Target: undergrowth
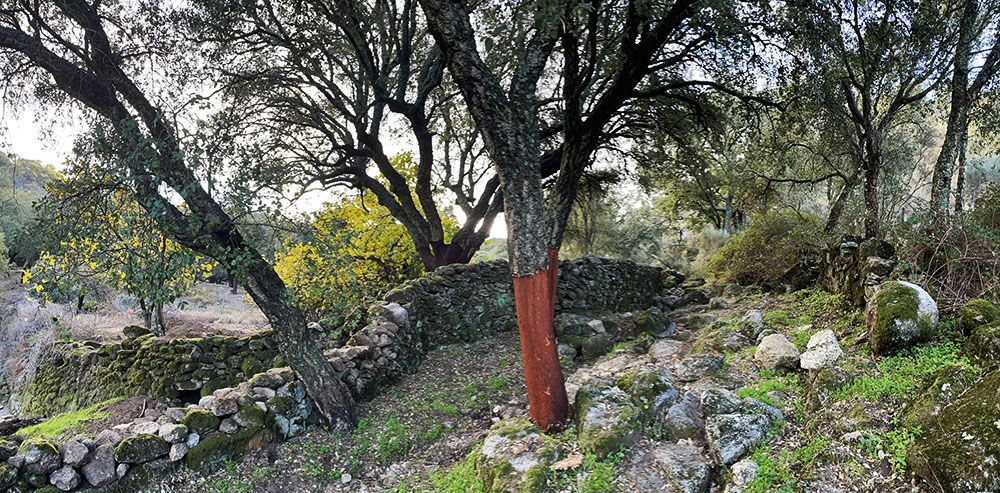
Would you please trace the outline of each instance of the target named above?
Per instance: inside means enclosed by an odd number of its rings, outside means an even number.
[[[868,401],[874,401],[884,397],[907,397],[939,369],[949,365],[976,371],[977,367],[966,357],[961,354],[961,347],[954,341],[943,341],[930,345],[912,349],[894,356],[882,359],[877,366],[874,374],[860,377],[837,391],[838,400],[855,396]]]
[[[50,439],[68,436],[82,432],[86,423],[92,421],[102,419],[109,416],[109,411],[103,408],[123,400],[121,398],[114,398],[78,410],[58,415],[36,424],[19,429],[16,433],[28,438],[45,438]]]

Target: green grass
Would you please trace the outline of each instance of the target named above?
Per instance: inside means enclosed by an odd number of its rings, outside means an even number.
[[[905,473],[907,466],[906,451],[922,433],[922,429],[918,427],[912,428],[901,428],[881,433],[869,433],[863,436],[860,443],[862,449],[873,457],[878,458],[880,452],[888,456],[895,472],[899,474]]]
[[[855,396],[871,402],[883,397],[908,397],[932,375],[945,366],[955,365],[974,370],[978,368],[960,353],[960,345],[951,341],[943,341],[938,343],[914,349],[886,358],[879,362],[873,375],[862,376],[838,391],[837,396],[839,400]]]
[[[742,398],[750,397],[775,407],[779,407],[778,403],[766,394],[770,392],[782,392],[797,400],[803,389],[796,374],[780,375],[773,372],[761,371],[761,380],[754,385],[741,388],[736,391],[737,395]]]
[[[755,479],[742,490],[746,493],[769,493],[773,492],[790,493],[796,490],[797,478],[809,473],[821,453],[830,446],[830,440],[825,437],[817,437],[805,445],[791,450],[783,450],[774,458],[767,449],[762,447],[753,453],[752,458],[758,465],[758,470]]]
[[[50,439],[68,436],[82,432],[86,423],[107,417],[109,412],[100,408],[119,402],[123,398],[115,398],[75,411],[58,415],[36,424],[18,429],[17,434],[30,438],[46,438]]]
[[[443,473],[437,472],[431,472],[429,479],[434,488],[432,491],[439,493],[482,493],[484,488],[482,483],[474,468],[474,458],[476,449],[466,458]],[[403,493],[410,490],[406,490],[401,488],[397,488],[398,493]]]

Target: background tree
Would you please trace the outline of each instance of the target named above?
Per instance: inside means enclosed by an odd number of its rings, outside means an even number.
[[[167,327],[163,314],[164,305],[173,302],[210,274],[213,263],[168,238],[131,197],[128,192],[105,181],[89,167],[80,165],[68,172],[67,177],[52,183],[43,205],[37,233],[46,232],[46,249],[34,267],[25,274],[25,283],[34,283],[36,291],[51,298],[76,298],[78,311],[82,310],[85,296],[93,290],[95,282],[103,283],[134,296],[142,314],[145,326],[157,335],[164,335]]]
[[[865,237],[878,237],[880,233],[879,181],[886,165],[888,136],[906,115],[941,83],[943,70],[950,65],[954,29],[948,23],[955,5],[931,1],[911,2],[890,2],[859,0],[842,0],[823,3],[805,2],[791,4],[788,10],[793,25],[798,26],[791,47],[804,61],[794,79],[814,85],[811,95],[822,102],[832,117],[850,122],[853,130],[851,147],[862,174],[865,209]]]
[[[955,174],[955,162],[958,161],[958,178],[955,191],[955,212],[961,212],[963,208],[962,189],[964,185],[970,114],[985,90],[993,85],[1000,66],[1000,36],[997,31],[1000,26],[1000,2],[993,0],[965,0],[960,3],[961,13],[958,19],[958,31],[949,89],[950,99],[946,132],[934,169],[931,192],[931,212],[939,218],[947,212],[952,180]]]
[[[177,43],[167,11],[158,3],[94,4],[79,0],[60,0],[42,5],[25,3],[6,5],[0,13],[0,66],[5,73],[24,77],[26,92],[5,93],[6,98],[29,97],[47,101],[74,100],[99,118],[96,123],[116,175],[129,184],[136,201],[177,243],[221,262],[245,281],[249,294],[271,323],[281,352],[301,378],[320,415],[329,423],[352,423],[356,421],[353,399],[322,354],[319,335],[307,329],[305,318],[273,268],[243,236],[231,217],[198,181],[189,164],[175,125],[177,118],[161,109],[168,103],[180,112],[188,106],[170,98],[178,94],[164,89],[166,82],[191,81],[192,67],[184,57],[191,51]],[[106,26],[131,26],[126,31]],[[150,66],[161,70],[157,73],[148,72]],[[185,209],[176,205],[182,199]]]

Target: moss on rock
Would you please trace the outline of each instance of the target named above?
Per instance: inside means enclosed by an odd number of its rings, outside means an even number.
[[[628,393],[633,403],[639,408],[643,424],[647,424],[661,411],[675,403],[679,394],[672,381],[669,372],[650,369],[639,369],[627,373],[616,381],[616,386]]]
[[[202,436],[206,435],[217,430],[220,423],[220,419],[210,412],[203,409],[191,409],[183,416],[182,423],[191,431],[197,433]]]
[[[960,327],[963,333],[970,336],[978,327],[989,325],[1000,322],[1000,308],[996,304],[989,300],[983,299],[972,299],[966,303],[962,310],[960,320]]]
[[[1000,371],[994,371],[981,379],[960,397],[947,404],[936,414],[929,413],[914,421],[923,431],[906,453],[907,462],[916,474],[938,491],[971,492],[1000,491],[1000,470],[995,466],[1000,457],[1000,403],[995,395],[1000,385]]]
[[[270,441],[270,433],[260,427],[245,429],[232,434],[220,433],[215,433],[203,439],[188,451],[184,458],[185,464],[189,467],[204,473],[214,471],[227,459],[241,456],[249,450]]]
[[[559,445],[554,439],[543,434],[529,421],[522,419],[511,419],[496,423],[490,430],[482,446],[472,452],[472,461],[486,493],[505,493],[509,492],[530,493],[539,493],[546,490],[549,466],[559,458]]]
[[[617,387],[585,385],[576,394],[576,417],[578,440],[581,451],[593,453],[601,459],[623,447],[627,447],[639,439],[642,427],[642,413],[638,407],[632,403],[630,396]]]
[[[971,335],[966,344],[965,351],[973,358],[984,366],[994,366],[1000,363],[1000,322],[989,325],[979,326],[972,331]]]
[[[886,355],[930,339],[936,320],[920,314],[920,296],[916,289],[900,282],[890,281],[882,284],[869,302],[867,313],[870,347],[875,354]]]
[[[115,460],[120,463],[135,464],[144,463],[165,455],[169,452],[170,444],[160,437],[156,435],[148,434],[139,434],[126,438],[118,444],[115,450]]]

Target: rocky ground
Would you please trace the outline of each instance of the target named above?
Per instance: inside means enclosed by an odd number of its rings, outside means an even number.
[[[207,476],[179,468],[153,480],[144,491],[198,492],[515,491],[600,492],[604,491],[765,492],[937,491],[912,476],[906,460],[926,433],[915,418],[927,404],[923,388],[935,389],[943,368],[960,369],[963,375],[981,373],[979,366],[963,353],[955,321],[944,317],[930,341],[890,356],[874,356],[863,313],[840,296],[813,289],[777,296],[728,287],[690,287],[670,303],[683,306],[666,315],[658,310],[597,316],[559,315],[557,329],[570,397],[576,408],[574,419],[564,432],[545,437],[528,425],[517,335],[509,332],[480,342],[442,347],[431,352],[418,371],[360,407],[361,424],[350,433],[310,432],[254,452]]]

